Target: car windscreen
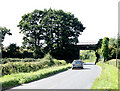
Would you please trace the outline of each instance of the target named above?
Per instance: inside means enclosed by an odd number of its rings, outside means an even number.
[[[74,61],[75,64],[80,64],[80,61]]]

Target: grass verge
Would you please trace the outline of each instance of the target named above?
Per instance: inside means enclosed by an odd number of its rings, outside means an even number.
[[[103,91],[106,89],[118,89],[118,70],[115,66],[104,63],[101,61],[98,63],[96,64],[99,65],[102,69],[101,75],[95,80],[91,88],[92,89],[103,89]]]
[[[56,73],[64,71],[70,68],[71,68],[71,64],[66,64],[68,65],[58,66],[51,67],[49,68],[41,69],[35,72],[25,73],[20,73],[16,74],[6,75],[1,78],[0,79],[0,84],[2,84],[3,91],[5,89],[7,89],[11,87],[26,83],[40,79],[47,77]]]

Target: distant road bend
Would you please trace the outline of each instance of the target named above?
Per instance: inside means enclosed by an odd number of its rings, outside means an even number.
[[[75,70],[70,69],[68,70],[54,75],[43,79],[32,82],[31,83],[23,84],[19,86],[12,88],[10,89],[90,89],[94,81],[101,73],[101,68],[99,66],[95,65],[94,64],[93,62],[89,62],[89,63],[84,64],[84,69],[73,69]]]

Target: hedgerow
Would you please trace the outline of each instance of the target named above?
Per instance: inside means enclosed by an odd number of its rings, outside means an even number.
[[[70,68],[71,68],[71,64],[67,64],[67,65],[58,66],[48,67],[50,68],[41,69],[37,71],[28,73],[20,73],[8,75],[3,76],[0,80],[0,84],[2,84],[2,88],[4,89],[15,86],[21,84],[27,83],[33,81],[44,78],[45,77],[47,77],[54,74],[58,72],[61,72]]]
[[[65,61],[61,61],[55,60],[55,63],[54,64],[49,61],[51,60],[46,60],[48,61],[33,62],[11,62],[4,64],[2,64],[2,75],[6,75],[14,73],[25,72],[32,72],[36,71],[40,69],[46,68],[50,66],[57,65],[64,65],[67,63]]]
[[[20,61],[16,61],[18,62],[12,60],[12,63],[10,60],[9,62],[4,64],[0,64],[2,69],[2,75],[5,76],[3,75],[8,75],[9,73],[9,75],[14,73],[27,72],[33,72],[38,70],[41,69],[56,65],[65,65],[66,63],[66,61],[62,60],[53,59],[52,56],[51,57],[48,53],[43,59],[30,59],[31,62],[29,62],[29,59],[25,60],[24,58],[24,61],[25,62]],[[23,60],[23,59],[16,59],[19,60]]]
[[[18,58],[3,58],[2,60],[1,58],[0,64],[4,64],[10,62],[40,62],[42,60],[40,59],[28,58],[20,58],[22,59]]]

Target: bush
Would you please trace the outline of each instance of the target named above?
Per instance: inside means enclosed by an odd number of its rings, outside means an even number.
[[[55,65],[62,65],[60,64],[64,65],[67,64],[65,60],[61,60],[53,59]]]
[[[42,60],[50,60],[51,65],[52,64],[55,64],[53,59],[51,55],[48,53],[47,53]]]
[[[54,65],[64,65],[67,63],[63,60],[50,59],[54,62],[52,62],[48,59],[46,57],[46,61],[45,59],[42,59],[41,62],[38,58],[38,61],[36,58],[36,63],[34,59],[30,59],[34,61],[35,62],[25,62],[29,60],[24,60],[24,62],[20,61],[21,62],[9,62],[5,64],[3,64],[1,65],[2,69],[2,75],[6,75],[14,73],[25,72],[32,72],[36,71],[40,69],[46,68]],[[19,58],[18,60],[20,60]]]
[[[10,62],[40,62],[42,60],[40,59],[28,58],[21,59],[19,58],[4,58],[3,60],[2,58],[0,64],[4,64]]]
[[[25,72],[33,72],[43,68],[47,68],[47,67],[55,65],[65,65],[66,63],[66,61],[62,60],[53,59],[52,57],[49,53],[47,54],[46,54],[44,58],[40,59],[26,58],[25,59],[13,58],[2,59],[1,63],[4,65],[1,65],[2,69],[2,75],[6,75],[14,73]]]
[[[59,60],[59,63],[65,65],[66,63],[67,62],[63,60]]]
[[[45,55],[44,58],[41,59],[37,58],[39,59],[29,58],[20,58],[22,59],[18,58],[4,58],[0,60],[0,64],[4,64],[10,62],[35,62],[46,61],[50,60],[50,62],[54,64],[54,62],[52,57],[49,53]]]
[[[2,75],[6,75],[14,73],[25,72],[33,72],[38,70],[49,66],[50,62],[48,61],[43,61],[45,62],[41,61],[43,62],[10,62],[3,65],[2,66]],[[46,67],[46,65],[47,65],[47,66]]]

